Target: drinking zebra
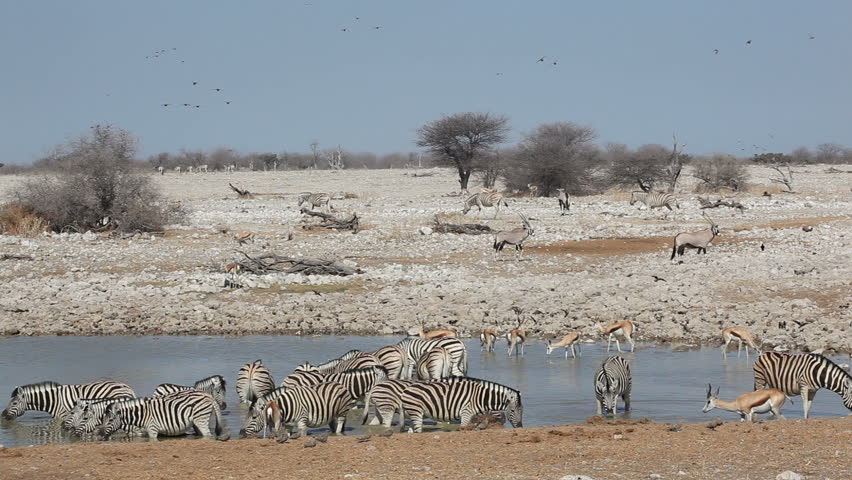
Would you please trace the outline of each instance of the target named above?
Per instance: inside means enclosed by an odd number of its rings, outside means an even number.
[[[325,375],[375,366],[381,366],[379,360],[372,354],[361,352],[354,354],[350,351],[343,355],[350,357],[345,359],[342,357],[330,360],[322,364],[315,366],[309,363],[302,364],[296,367],[295,371],[317,371]]]
[[[452,360],[448,350],[438,345],[419,358],[416,364],[416,371],[419,379],[424,381],[446,379],[451,376],[451,366]]]
[[[259,359],[241,367],[238,373],[236,384],[236,390],[241,402],[251,403],[275,389],[275,383],[269,369],[262,364],[262,360]]]
[[[426,414],[438,422],[461,421],[462,426],[469,424],[476,415],[502,413],[516,429],[522,426],[523,408],[519,391],[497,383],[469,377],[453,377],[442,381],[415,383],[407,387],[402,394],[402,403],[405,415],[411,419],[413,432],[421,433],[423,429],[423,419]]]
[[[214,375],[195,382],[193,386],[188,386],[166,383],[158,385],[152,394],[153,397],[162,396],[181,391],[189,390],[193,389],[208,393],[214,397],[221,410],[226,408],[225,396],[226,394],[226,383],[224,378],[220,375]]]
[[[362,425],[366,424],[370,408],[371,402],[375,407],[375,412],[373,420],[369,423],[372,425],[381,423],[385,428],[390,428],[392,423],[393,417],[397,410],[400,410],[399,426],[402,431],[404,421],[402,407],[401,403],[404,390],[415,382],[399,379],[383,381],[375,386],[366,394],[362,421]]]
[[[289,375],[281,382],[280,387],[292,388],[306,386],[316,385],[325,381],[325,375],[317,371],[303,371],[299,370]]]
[[[380,348],[371,354],[376,357],[381,365],[387,370],[389,379],[400,379],[408,367],[406,362],[407,356],[401,347],[391,345]]]
[[[496,219],[501,205],[502,205],[508,208],[508,204],[501,193],[497,192],[484,192],[469,196],[464,204],[463,214],[467,214],[475,205],[480,213],[484,207],[495,207],[495,213],[494,218]]]
[[[364,397],[369,390],[375,385],[388,379],[388,374],[386,369],[381,366],[374,366],[366,368],[351,370],[331,374],[325,377],[324,382],[336,382],[348,389],[353,399],[358,400]]]
[[[103,422],[103,417],[108,407],[114,403],[130,401],[135,400],[135,398],[110,398],[106,399],[79,399],[67,418],[62,423],[63,428],[72,432],[77,436],[82,436],[94,433]]]
[[[213,438],[209,424],[213,420],[215,436],[221,435],[225,427],[220,409],[213,397],[209,394],[195,390],[188,390],[161,397],[141,398],[112,404],[107,407],[99,431],[104,438],[109,438],[115,431],[132,426],[138,427],[147,433],[149,440],[156,442],[158,435],[173,436],[182,435],[191,427],[205,438]]]
[[[671,193],[657,192],[634,191],[631,195],[630,205],[633,205],[638,202],[642,203],[649,209],[661,208],[664,207],[671,211],[673,206],[680,208],[677,200]]]
[[[327,193],[319,193],[303,192],[298,195],[298,200],[297,207],[301,208],[303,204],[307,203],[309,208],[322,207],[324,206],[327,210],[331,208],[330,204],[331,196]]]
[[[625,411],[630,411],[630,397],[632,385],[632,378],[629,363],[621,357],[613,356],[605,360],[595,376],[595,393],[597,405],[597,414],[602,415],[604,411],[615,416],[617,409],[617,397],[621,397],[625,405]]]
[[[805,354],[791,355],[774,352],[766,352],[761,354],[755,362],[753,367],[754,375],[754,389],[758,390],[770,387],[778,389],[788,396],[802,395],[804,418],[808,418],[814,397],[817,391],[822,388],[828,389],[840,395],[845,407],[852,410],[852,375],[848,372],[821,355],[815,354]]]
[[[329,382],[307,387],[279,388],[253,403],[239,434],[243,437],[262,432],[266,433],[267,426],[277,432],[282,425],[291,426],[303,436],[306,435],[308,427],[319,427],[327,424],[333,433],[342,433],[345,426],[346,415],[354,404],[354,400],[346,387],[334,382]]]
[[[422,339],[418,337],[407,337],[396,345],[406,352],[406,360],[408,367],[404,379],[411,379],[413,376],[413,371],[419,358],[432,349],[439,346],[445,348],[450,354],[452,360],[451,371],[451,375],[458,376],[462,376],[466,375],[468,370],[467,351],[463,342],[455,338],[441,338],[429,340]]]
[[[2,417],[7,420],[11,420],[22,415],[29,410],[46,412],[57,418],[64,418],[68,416],[79,398],[97,399],[102,398],[132,398],[136,396],[133,390],[127,384],[111,381],[102,381],[85,384],[61,384],[50,381],[43,382],[16,387],[12,392],[10,403],[2,412]]]

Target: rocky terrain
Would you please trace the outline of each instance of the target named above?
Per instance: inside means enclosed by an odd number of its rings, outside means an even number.
[[[642,210],[628,204],[629,192],[574,198],[570,215],[560,216],[556,198],[513,197],[495,221],[492,209],[462,217],[457,181],[451,170],[377,170],[222,173],[156,176],[154,180],[171,201],[179,202],[190,212],[186,225],[169,226],[164,236],[138,235],[131,238],[112,238],[105,234],[54,234],[29,239],[0,235],[0,254],[25,257],[0,261],[0,335],[95,334],[403,333],[423,321],[428,328],[451,327],[472,336],[485,326],[514,327],[513,305],[532,315],[532,337],[541,339],[572,330],[597,339],[595,323],[631,319],[637,324],[637,341],[718,342],[723,326],[740,326],[750,329],[766,347],[852,351],[852,175],[850,166],[839,166],[840,173],[827,173],[828,166],[796,167],[795,194],[786,194],[770,181],[771,169],[751,167],[751,186],[746,193],[724,195],[747,206],[745,211],[724,207],[701,211],[688,174],[678,193],[681,209],[671,212]],[[347,277],[241,274],[242,289],[225,288],[225,265],[243,258],[237,248],[252,256],[269,253],[293,257],[337,259],[364,272]],[[500,230],[520,226],[516,212],[525,212],[535,229],[519,262],[508,249],[495,261],[490,237],[431,233],[430,227],[436,214],[453,223],[483,223]],[[296,197],[301,191],[328,191],[339,197],[331,202],[338,217],[356,212],[362,220],[360,233],[305,230],[301,226],[319,222],[298,212]],[[678,264],[668,261],[674,234],[706,228],[701,212],[708,212],[723,230],[703,256],[689,250]],[[0,176],[0,196],[7,197],[21,177]],[[254,231],[257,241],[239,246],[232,236],[234,231]],[[256,193],[252,199],[237,199],[228,182]]]

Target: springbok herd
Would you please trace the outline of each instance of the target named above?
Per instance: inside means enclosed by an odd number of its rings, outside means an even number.
[[[240,430],[241,436],[265,435],[271,430],[280,441],[307,435],[308,429],[328,426],[330,432],[343,434],[349,411],[362,401],[361,424],[366,424],[372,411],[372,424],[381,424],[390,432],[395,415],[400,432],[410,421],[409,432],[422,432],[426,416],[437,422],[454,422],[484,428],[492,421],[523,427],[523,406],[520,390],[487,380],[468,377],[468,353],[465,345],[450,328],[426,331],[421,324],[418,334],[371,352],[354,350],[318,365],[300,364],[277,385],[268,367],[259,360],[244,365],[238,371],[235,387],[241,402],[249,405]],[[154,441],[159,436],[179,436],[191,430],[205,438],[229,439],[221,412],[225,407],[226,379],[215,374],[191,385],[159,384],[149,397],[137,397],[133,389],[122,382],[106,381],[74,385],[47,381],[16,387],[2,416],[10,421],[30,410],[46,412],[61,420],[63,428],[82,438],[96,434],[106,439],[120,430],[129,434],[144,434]],[[824,387],[839,394],[845,406],[852,411],[852,375],[820,354],[791,355],[764,351],[754,363],[754,390],[729,401],[721,400],[709,384],[704,412],[718,408],[738,413],[742,420],[753,421],[755,414],[769,413],[783,419],[781,410],[788,396],[802,395],[805,419],[808,415],[816,391]],[[633,378],[628,360],[621,356],[610,356],[600,365],[593,380],[598,415],[616,415],[619,397],[623,400],[625,411],[629,411]],[[492,327],[482,330],[480,354],[491,355],[498,338],[506,338],[508,355],[523,356],[526,332],[522,321],[504,335]],[[624,320],[608,326],[598,325],[609,350],[614,339],[619,353],[621,336],[633,347],[634,323]],[[724,356],[730,343],[737,340],[739,357],[742,349],[760,351],[753,337],[744,329],[733,327],[722,330]],[[547,354],[561,347],[573,352],[581,336],[571,332],[557,342],[547,344]]]

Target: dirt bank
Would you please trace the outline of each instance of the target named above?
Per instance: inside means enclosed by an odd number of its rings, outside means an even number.
[[[294,440],[282,445],[270,439],[235,440],[224,442],[175,440],[152,443],[109,443],[61,444],[0,450],[0,477],[20,480],[100,478],[145,479],[203,478],[222,479],[273,478],[360,479],[559,479],[568,474],[586,475],[595,479],[770,479],[789,469],[809,479],[839,479],[852,477],[852,417],[836,419],[814,419],[806,421],[771,421],[760,424],[729,422],[711,430],[704,424],[683,425],[679,431],[672,431],[671,425],[636,422],[596,422],[579,425],[445,433],[397,434],[388,439],[375,436],[360,444],[355,437],[331,437],[327,443],[304,449],[305,439]]]

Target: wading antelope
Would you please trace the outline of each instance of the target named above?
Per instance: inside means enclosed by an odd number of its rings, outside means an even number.
[[[234,238],[240,246],[249,242],[254,243],[255,239],[255,234],[252,232],[244,231],[242,232],[238,232],[234,234]]]
[[[515,356],[524,355],[524,346],[526,338],[526,331],[523,318],[520,318],[517,328],[510,330],[506,335],[508,346],[508,350],[507,354],[511,357],[514,350]]]
[[[483,329],[480,335],[481,351],[493,352],[496,340],[499,336],[499,332],[497,328],[489,328]]]
[[[565,213],[570,213],[570,198],[566,191],[562,188],[557,188],[557,198],[559,203],[560,211],[561,216],[567,214]]]
[[[725,401],[718,398],[720,388],[718,386],[714,395],[712,392],[712,386],[708,383],[707,400],[702,412],[707,413],[715,408],[738,413],[743,421],[753,422],[753,414],[771,413],[775,418],[784,419],[781,409],[788,397],[782,392],[774,388],[767,388],[746,393],[741,395],[731,402]]]
[[[582,356],[581,346],[579,342],[580,334],[575,332],[574,333],[570,333],[562,337],[562,339],[555,343],[551,343],[549,339],[547,342],[547,347],[546,354],[549,355],[556,349],[561,347],[565,347],[565,357],[567,360],[569,347],[570,348],[573,358],[576,358],[575,346],[576,344]]]
[[[748,347],[751,346],[759,354],[759,349],[756,344],[753,336],[746,329],[735,327],[729,327],[722,330],[722,336],[724,343],[722,347],[722,351],[725,358],[727,357],[727,352],[728,346],[732,341],[737,340],[738,342],[738,357],[739,357],[744,341],[746,344],[745,349],[747,358],[749,356]]]
[[[613,339],[616,343],[618,352],[622,352],[620,346],[618,339],[619,335],[624,337],[631,346],[631,352],[634,351],[635,344],[632,338],[632,335],[635,330],[635,326],[633,322],[625,320],[625,321],[616,322],[606,327],[604,327],[599,321],[597,325],[603,335],[608,335],[607,351],[609,352]]]
[[[520,260],[523,249],[523,242],[530,236],[534,235],[534,230],[525,215],[519,213],[522,222],[522,227],[513,229],[508,231],[503,231],[497,232],[494,236],[494,241],[493,245],[494,251],[494,257],[496,261],[499,252],[508,244],[514,246],[516,251],[516,258]]]
[[[697,249],[698,253],[702,253],[706,254],[706,250],[708,245],[716,236],[720,235],[719,228],[704,212],[702,215],[710,224],[709,228],[698,232],[682,233],[677,234],[674,239],[673,249],[670,260],[674,260],[676,254],[683,256],[685,248],[693,248]]]
[[[540,190],[539,186],[531,184],[528,184],[527,187],[529,190],[531,196],[536,197],[538,196]]]
[[[420,338],[426,339],[449,338],[453,338],[457,337],[457,331],[453,329],[437,329],[426,331],[425,329],[425,325],[423,321],[419,321],[420,328],[418,334]]]

